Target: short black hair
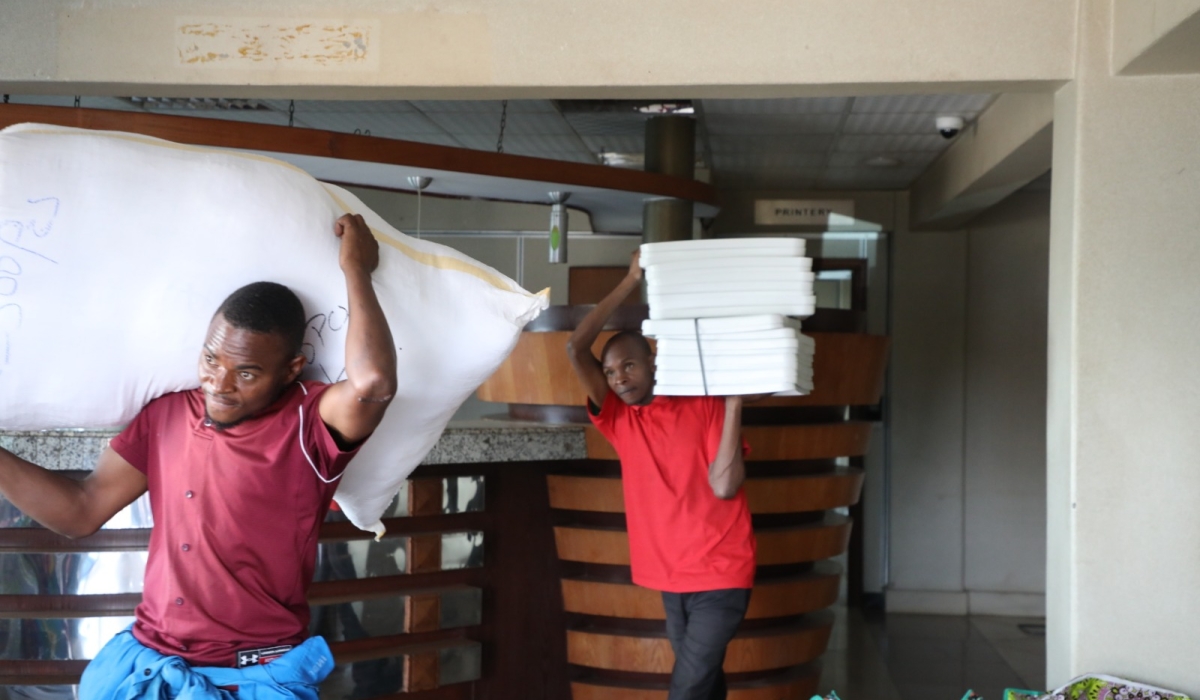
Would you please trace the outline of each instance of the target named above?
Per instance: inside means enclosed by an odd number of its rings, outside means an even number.
[[[277,334],[285,340],[287,349],[292,357],[301,353],[307,322],[303,305],[294,292],[284,285],[266,281],[260,281],[243,286],[232,293],[223,301],[217,311],[232,327],[256,332]]]
[[[640,332],[629,330],[625,330],[617,333],[608,339],[602,349],[600,357],[602,363],[610,348],[621,342],[629,341],[635,343],[649,358],[653,353],[651,347],[647,339]]]

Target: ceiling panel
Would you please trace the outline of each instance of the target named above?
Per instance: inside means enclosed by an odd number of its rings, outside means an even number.
[[[726,151],[757,151],[765,154],[782,150],[791,151],[826,151],[834,142],[834,135],[806,134],[804,135],[773,135],[763,136],[741,135],[710,135],[710,147],[714,154]]]
[[[780,151],[768,153],[737,151],[726,151],[719,154],[714,153],[712,166],[722,172],[726,169],[744,170],[759,167],[766,169],[811,167],[816,168],[824,167],[828,154],[824,151]]]
[[[576,137],[551,135],[547,136],[506,136],[504,140],[504,149],[506,153],[581,162],[596,162],[595,156],[582,145]],[[496,138],[492,135],[482,135],[463,134],[456,135],[465,147],[481,150],[494,151],[496,146]]]
[[[869,168],[829,168],[820,179],[817,185],[824,189],[905,189],[921,174],[922,168],[879,169]]]
[[[807,167],[780,167],[776,166],[768,167],[733,167],[722,170],[722,175],[737,178],[749,179],[760,176],[771,178],[816,178],[822,175],[824,170],[820,165]]]
[[[851,98],[814,98],[768,99],[753,100],[747,99],[734,100],[706,99],[699,101],[706,116],[718,114],[752,115],[779,114],[836,114],[844,111]]]
[[[586,135],[582,137],[586,145],[594,152],[598,153],[603,150],[620,153],[642,154],[644,150],[644,137],[640,135],[610,135],[596,136]]]
[[[889,113],[893,114],[914,113],[930,113],[957,114],[965,112],[976,113],[983,110],[990,102],[993,96],[988,94],[980,95],[908,95],[859,97],[854,99],[852,113]]]
[[[330,111],[304,112],[298,108],[296,114],[297,119],[314,128],[350,133],[356,131],[371,131],[371,135],[392,138],[407,138],[419,134],[428,134],[447,135],[446,131],[419,112],[413,111],[391,113],[373,112],[334,112]]]
[[[719,113],[705,115],[704,124],[710,134],[779,134],[836,133],[842,120],[842,114],[788,114],[744,115]]]
[[[570,135],[575,133],[571,127],[557,112],[532,112],[516,113],[510,112],[505,119],[505,135],[517,134],[533,136],[540,135]],[[424,115],[451,134],[489,134],[498,137],[500,129],[500,115],[463,112],[449,112],[425,111]]]
[[[126,99],[117,97],[101,97],[81,96],[80,106],[84,108],[124,111],[142,111],[141,107],[132,103]],[[10,95],[11,103],[20,104],[65,107],[74,107],[74,96]],[[187,110],[188,115],[194,115],[194,110]]]
[[[644,136],[646,116],[637,113],[603,112],[568,112],[564,116],[568,123],[582,136],[625,135]]]
[[[895,167],[926,167],[941,154],[935,151],[916,151],[870,152],[837,151],[830,154],[828,166],[832,168],[850,168],[867,167],[873,170],[877,168],[867,165],[866,161],[877,156],[883,156],[893,158],[900,161],[900,165]]]
[[[449,112],[462,112],[486,114],[493,114],[498,118],[502,111],[502,100],[425,100],[410,102],[413,107],[422,111]],[[509,100],[508,105],[509,114],[516,112],[539,112],[556,113],[557,109],[550,100]]]
[[[912,135],[898,134],[896,135],[846,135],[839,138],[835,150],[843,152],[884,153],[907,151],[920,151],[924,150],[939,152],[948,146],[950,142],[937,134],[923,135]]]
[[[888,114],[886,113],[850,114],[843,128],[843,133],[850,134],[915,134],[928,135],[937,133],[935,122],[938,112],[921,113]],[[975,117],[974,113],[957,113],[969,122]]]
[[[763,171],[761,172],[737,172],[727,175],[720,176],[716,181],[717,186],[723,189],[788,190],[813,189],[816,185],[819,177],[802,171]]]

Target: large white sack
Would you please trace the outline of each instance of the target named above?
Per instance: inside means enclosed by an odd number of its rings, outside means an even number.
[[[333,224],[345,212],[361,213],[384,245],[374,283],[397,345],[400,388],[381,425],[348,469],[337,492],[337,501],[357,527],[382,532],[379,518],[405,478],[435,444],[454,411],[503,361],[515,344],[521,328],[548,304],[545,295],[531,295],[496,271],[446,247],[400,234],[345,190],[318,182],[294,166],[260,156],[181,145],[137,135],[25,124],[0,131],[0,430],[119,426],[129,421],[148,401],[162,394],[198,386],[197,365],[209,318],[226,295],[242,285],[262,279],[284,283],[297,292],[312,318],[306,338],[307,378],[333,382],[343,376],[347,300]]]

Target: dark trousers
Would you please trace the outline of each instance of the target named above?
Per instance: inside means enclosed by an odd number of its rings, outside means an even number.
[[[728,645],[745,615],[751,593],[750,589],[725,589],[691,593],[662,593],[666,617],[667,633],[676,658],[671,678],[668,700],[725,700],[727,687],[722,667]]]

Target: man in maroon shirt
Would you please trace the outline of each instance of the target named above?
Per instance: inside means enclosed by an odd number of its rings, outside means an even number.
[[[742,397],[669,397],[653,395],[655,366],[648,342],[639,333],[625,332],[612,336],[597,360],[591,349],[605,323],[621,302],[641,284],[642,272],[635,252],[627,277],[583,319],[568,341],[568,354],[574,370],[589,394],[589,416],[620,456],[633,583],[662,592],[666,617],[667,634],[676,658],[670,685],[669,700],[712,700],[727,697],[723,665],[726,649],[746,611],[755,574],[755,543],[747,503],[741,487],[745,474],[741,428]]]
[[[343,468],[379,423],[397,387],[395,345],[370,279],[379,259],[378,244],[360,215],[346,215],[337,221],[334,232],[341,240],[339,262],[346,280],[349,311],[345,379],[332,385],[296,381],[307,362],[301,350],[307,320],[299,299],[283,285],[258,282],[235,291],[212,317],[199,360],[200,389],[166,395],[150,403],[101,455],[94,471],[78,482],[0,450],[0,492],[23,511],[55,532],[74,538],[92,534],[120,510],[149,490],[154,521],[142,603],[138,606],[130,644],[182,659],[194,667],[240,667],[280,654],[308,638],[309,609],[304,596],[313,573],[318,531]]]

